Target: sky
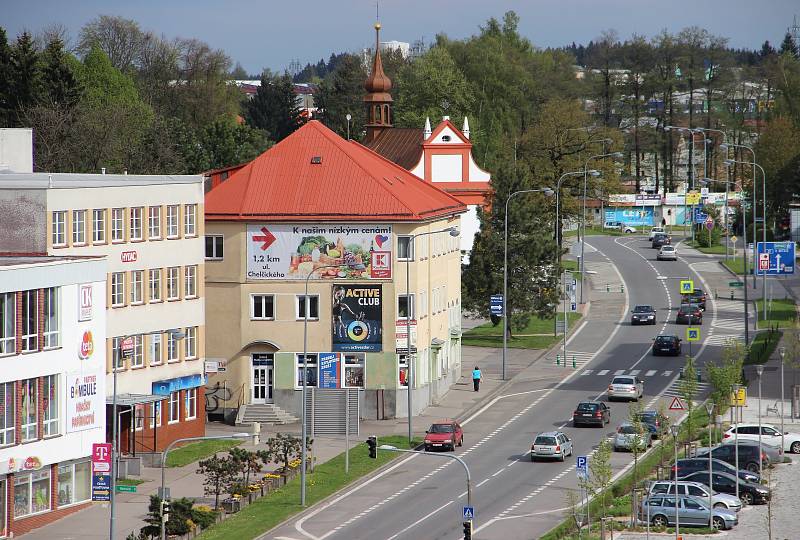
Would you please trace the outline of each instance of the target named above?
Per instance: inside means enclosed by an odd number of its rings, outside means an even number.
[[[23,29],[34,33],[56,22],[69,30],[74,45],[81,26],[100,15],[114,15],[136,20],[142,28],[168,37],[198,38],[225,52],[249,72],[260,73],[263,67],[282,72],[295,59],[302,65],[328,58],[332,52],[355,52],[374,43],[375,0],[306,0],[300,3],[279,0],[0,0],[0,23],[12,41]],[[800,1],[792,0],[382,0],[379,6],[382,42],[393,40],[411,42],[422,39],[429,44],[440,32],[455,40],[475,35],[490,17],[501,19],[505,11],[514,10],[520,17],[519,32],[538,47],[586,43],[607,29],[615,29],[623,40],[635,33],[651,37],[665,28],[672,33],[693,24],[728,38],[731,47],[759,49],[766,39],[778,46],[796,14],[800,18]]]

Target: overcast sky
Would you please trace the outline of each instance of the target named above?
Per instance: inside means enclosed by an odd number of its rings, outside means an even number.
[[[0,0],[0,26],[5,28],[11,41],[25,29],[34,33],[52,23],[61,23],[69,29],[74,41],[82,25],[101,14],[122,16],[138,21],[143,29],[173,37],[199,38],[224,51],[252,73],[260,72],[263,67],[281,71],[294,59],[304,64],[328,58],[331,52],[357,51],[374,40],[375,0],[307,0],[303,2],[261,0]],[[800,8],[798,0],[389,0],[380,2],[383,41],[395,40],[410,42],[422,38],[428,43],[440,32],[454,39],[474,35],[490,16],[501,19],[504,12],[514,9],[520,17],[520,32],[538,46],[543,47],[588,42],[605,29],[614,28],[623,39],[636,32],[651,37],[665,27],[672,33],[691,25],[702,26],[712,33],[728,37],[732,47],[760,48],[765,39],[778,45]]]

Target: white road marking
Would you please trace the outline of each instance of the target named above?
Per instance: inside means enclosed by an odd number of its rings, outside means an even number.
[[[630,376],[637,376],[640,372],[640,370],[636,369],[632,370],[629,373]]]
[[[598,376],[602,376],[608,374],[609,372],[608,368],[603,370],[600,370],[597,374]]]
[[[428,514],[394,535],[388,538],[387,540],[392,540],[396,538],[402,534],[418,525],[426,519],[450,505],[455,501],[451,500],[446,503]]]
[[[645,374],[646,377],[650,377],[654,376],[657,372],[657,370],[648,370]]]
[[[668,371],[664,371],[662,374],[662,376],[664,376],[668,377],[672,375],[673,371],[669,370]]]
[[[487,478],[485,479],[476,485],[476,488],[480,487],[486,483],[491,479],[489,478]]]
[[[614,374],[616,376],[622,375],[624,374],[626,370],[624,369],[618,369],[620,370],[616,370]]]
[[[593,370],[589,369],[590,370],[585,370],[580,374],[584,376],[591,375],[593,371]]]

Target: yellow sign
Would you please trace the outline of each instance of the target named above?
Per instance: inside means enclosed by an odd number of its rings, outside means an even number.
[[[700,204],[701,198],[701,194],[696,191],[691,191],[685,195],[685,205],[695,205]]]
[[[693,294],[694,290],[693,280],[680,280],[680,294]]]
[[[742,387],[731,393],[731,399],[730,406],[746,406],[747,394],[746,388]]]
[[[700,340],[701,335],[700,328],[696,327],[686,327],[686,340],[690,342],[695,342]]]

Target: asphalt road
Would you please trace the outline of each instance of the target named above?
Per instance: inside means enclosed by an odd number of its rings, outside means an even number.
[[[679,303],[678,280],[673,278],[692,276],[697,287],[703,285],[691,268],[703,260],[658,261],[645,236],[617,237],[593,237],[587,242],[598,250],[587,255],[587,268],[602,268],[613,262],[625,285],[625,295],[616,293],[616,302],[605,302],[605,309],[616,311],[615,322],[589,317],[580,332],[568,343],[567,357],[580,357],[579,369],[557,368],[551,364],[536,366],[538,377],[524,372],[499,397],[464,421],[465,445],[455,452],[468,463],[472,479],[472,504],[476,510],[474,539],[535,539],[563,519],[569,490],[576,490],[574,455],[564,463],[531,463],[528,452],[534,433],[560,429],[573,440],[576,455],[590,454],[603,437],[611,436],[619,423],[628,417],[628,404],[612,403],[612,423],[604,428],[573,428],[569,422],[576,402],[605,397],[605,390],[614,374],[634,374],[645,380],[644,404],[655,408],[659,399],[668,404],[677,393],[677,374],[684,361],[680,358],[651,356],[652,337],[660,333],[684,335],[685,327],[673,324]],[[391,468],[270,533],[266,538],[283,539],[461,539],[461,513],[466,501],[466,483],[463,468],[448,458],[416,455],[402,459]],[[725,315],[731,322],[718,320],[714,301],[709,299],[703,327],[703,341],[709,333],[715,336],[708,350],[698,342],[693,351],[700,365],[708,358],[716,355],[725,335],[737,336],[735,305]],[[635,304],[649,304],[657,308],[658,325],[630,327],[629,312]],[[611,463],[616,473],[631,462],[632,454],[614,453]],[[595,275],[596,283],[606,278],[620,281],[618,276]]]

